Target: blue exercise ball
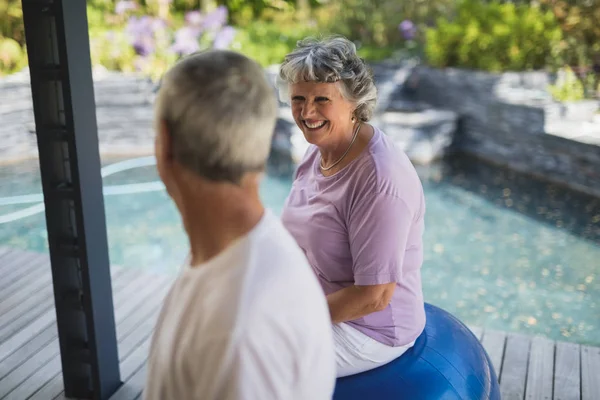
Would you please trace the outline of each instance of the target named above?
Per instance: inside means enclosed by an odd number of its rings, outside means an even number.
[[[416,341],[413,347],[396,360],[375,369],[347,377],[338,378],[333,398],[335,400],[368,400],[372,399],[383,400],[393,399],[428,400],[452,400],[456,399],[467,400],[501,400],[496,373],[487,353],[479,341],[465,325],[450,313],[430,304],[425,304],[427,322],[423,332]]]

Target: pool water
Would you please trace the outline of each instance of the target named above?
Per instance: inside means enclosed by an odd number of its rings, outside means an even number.
[[[600,345],[600,200],[573,192],[509,171],[497,168],[465,156],[456,156],[431,166],[418,168],[426,193],[425,261],[422,272],[425,300],[450,311],[470,325],[529,334],[541,334],[552,339]],[[104,178],[106,216],[111,263],[128,267],[176,272],[185,256],[187,244],[176,209],[160,185],[156,185],[157,176],[154,165],[147,165],[114,173]],[[38,251],[47,251],[47,238],[43,212],[2,223],[7,217],[35,205],[35,198],[24,204],[6,204],[9,197],[40,194],[41,188],[37,161],[0,167],[0,245]],[[265,204],[279,214],[291,184],[290,177],[270,177],[263,181],[261,192]],[[149,189],[119,194],[112,190],[146,182]],[[110,165],[120,160],[104,159],[104,165]]]

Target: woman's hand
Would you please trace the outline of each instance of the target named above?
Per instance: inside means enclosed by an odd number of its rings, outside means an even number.
[[[335,292],[327,296],[328,303],[332,321],[334,323],[339,323],[348,321],[363,317],[371,313],[384,310],[390,303],[396,285],[393,281],[393,283],[363,286],[358,286],[354,285]]]

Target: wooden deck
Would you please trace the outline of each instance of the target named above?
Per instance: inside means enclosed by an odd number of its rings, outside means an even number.
[[[0,399],[18,400],[33,399],[39,400],[64,399],[49,261],[47,255],[0,248]],[[542,338],[471,328],[486,348],[498,373],[503,400],[593,400],[600,399],[600,348],[553,341]],[[173,277],[145,272],[139,270],[112,267],[112,272],[115,313],[122,381],[126,382],[111,399],[116,400],[140,399],[145,378],[145,362],[151,334],[161,302]]]

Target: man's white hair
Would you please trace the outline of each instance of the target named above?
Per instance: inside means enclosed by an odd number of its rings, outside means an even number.
[[[275,126],[278,106],[274,91],[267,81],[264,71],[256,62],[236,52],[220,50],[212,50],[190,55],[173,66],[164,77],[155,102],[155,115],[156,123],[164,122],[172,141],[174,158],[188,169],[207,179],[215,181],[227,181],[238,183],[245,173],[263,171],[269,155]]]

